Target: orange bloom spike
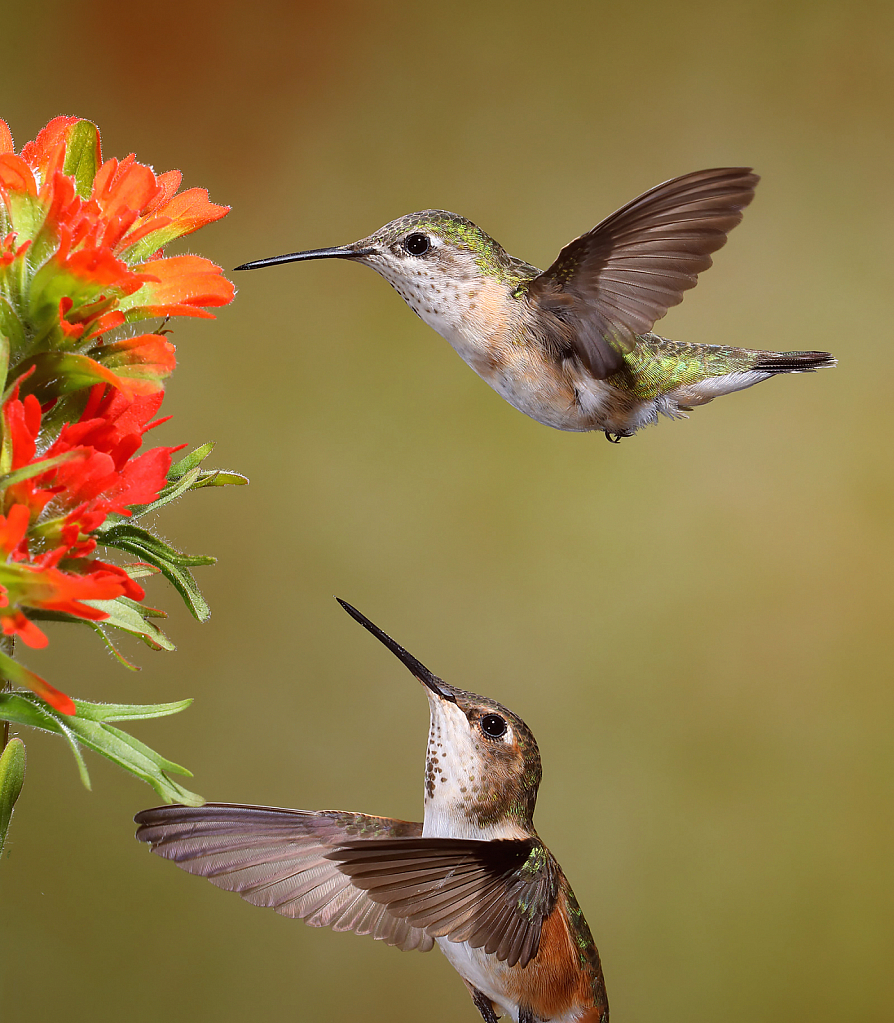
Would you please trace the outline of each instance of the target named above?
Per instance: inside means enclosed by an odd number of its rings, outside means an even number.
[[[225,215],[229,208],[210,202],[206,189],[194,188],[178,193],[183,175],[175,169],[156,176],[152,168],[137,161],[134,155],[102,162],[97,130],[91,122],[66,116],[53,119],[17,156],[12,150],[12,136],[4,121],[0,132],[0,211],[6,213],[0,247],[0,272],[5,280],[17,281],[15,305],[0,305],[0,335],[10,338],[9,372],[42,362],[31,388],[44,404],[102,378],[134,395],[156,391],[174,366],[173,349],[161,344],[111,347],[117,339],[107,332],[149,316],[211,317],[206,309],[231,302],[235,289],[215,264],[197,257],[160,258],[165,244]]]

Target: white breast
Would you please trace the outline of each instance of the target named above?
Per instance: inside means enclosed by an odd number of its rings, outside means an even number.
[[[508,968],[491,955],[487,955],[482,949],[473,949],[465,943],[454,943],[445,938],[436,938],[438,947],[462,978],[497,1004],[498,1013],[508,1015],[517,1023],[519,1018],[519,1007],[511,1002],[505,1001],[501,981]]]

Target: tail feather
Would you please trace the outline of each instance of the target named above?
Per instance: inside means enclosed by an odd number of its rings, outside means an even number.
[[[829,353],[823,352],[784,352],[782,353],[761,353],[765,356],[751,367],[753,371],[771,373],[812,372],[818,369],[832,367],[837,364],[837,359]]]

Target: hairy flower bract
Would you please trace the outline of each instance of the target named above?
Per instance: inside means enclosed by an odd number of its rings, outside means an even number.
[[[172,316],[212,317],[208,309],[230,303],[235,290],[216,264],[196,254],[164,255],[164,246],[224,216],[229,208],[211,202],[201,187],[180,191],[181,173],[173,170],[158,174],[134,157],[102,160],[99,133],[90,121],[65,116],[55,118],[17,153],[7,123],[0,124],[0,679],[30,689],[56,712],[75,715],[76,703],[12,657],[14,639],[33,650],[47,646],[46,621],[58,620],[114,626],[159,649],[173,647],[150,619],[164,614],[142,604],[145,594],[136,577],[160,570],[177,586],[195,615],[198,602],[188,566],[211,563],[213,558],[183,555],[132,521],[135,516],[215,477],[199,468],[202,455],[190,456],[172,470],[173,447],[144,448],[144,434],[158,424],[164,382],[176,365],[166,323]],[[129,567],[96,556],[99,544],[137,555]],[[158,320],[148,333],[144,321]]]

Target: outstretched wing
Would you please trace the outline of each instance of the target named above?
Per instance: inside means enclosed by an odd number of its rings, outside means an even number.
[[[561,350],[573,350],[596,378],[602,379],[618,371],[623,364],[622,353],[633,349],[636,335],[644,334],[697,283],[697,275],[712,265],[711,253],[724,246],[728,232],[741,221],[743,209],[751,202],[759,177],[748,168],[718,168],[691,173],[663,183],[630,202],[588,232],[565,246],[552,266],[527,285],[527,298],[541,308],[548,341]]]
[[[304,919],[308,924],[369,935],[404,950],[430,951],[434,939],[404,919],[396,917],[354,883],[328,856],[336,846],[361,836],[371,846],[381,839],[421,835],[422,824],[338,811],[313,812],[229,804],[207,804],[201,807],[168,806],[142,811],[135,818],[138,840],[149,843],[153,852],[172,861],[186,871],[205,877],[220,888],[236,892],[253,905],[268,907],[285,916]]]
[[[386,906],[391,914],[436,937],[445,936],[453,942],[465,941],[508,964],[526,966],[538,951],[543,920],[554,910],[558,892],[558,872],[552,857],[537,839],[484,841],[437,838],[409,838],[405,839],[346,843],[328,854],[351,879],[355,887],[365,889],[371,899]]]

